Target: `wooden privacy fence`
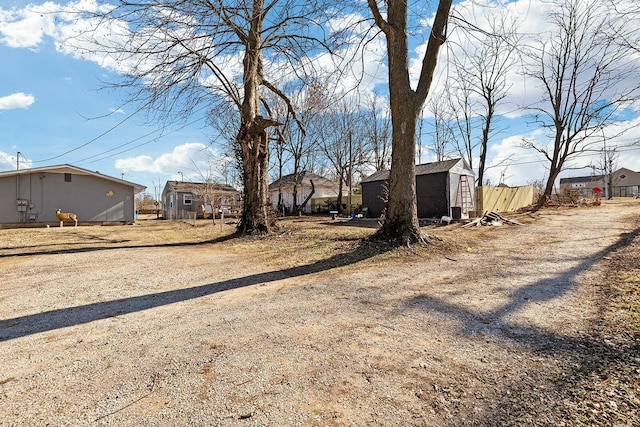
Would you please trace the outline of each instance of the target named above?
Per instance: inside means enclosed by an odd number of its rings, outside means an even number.
[[[477,210],[481,216],[483,212],[507,212],[514,211],[526,206],[533,204],[535,191],[533,186],[509,187],[493,187],[483,186],[476,188],[476,200]]]

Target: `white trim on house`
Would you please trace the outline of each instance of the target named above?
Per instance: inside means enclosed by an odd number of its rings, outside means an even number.
[[[41,172],[67,174],[72,174],[98,177],[105,180],[114,182],[116,183],[129,185],[134,188],[134,193],[137,194],[144,191],[148,187],[125,180],[102,174],[98,171],[93,171],[67,164],[62,165],[48,166],[42,167],[23,169],[4,171],[0,172],[0,177],[10,176],[25,175]]]

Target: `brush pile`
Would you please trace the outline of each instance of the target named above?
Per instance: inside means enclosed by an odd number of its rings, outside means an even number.
[[[474,220],[464,225],[463,228],[466,228],[476,226],[501,226],[505,224],[512,225],[523,225],[522,223],[506,218],[499,214],[495,212],[488,212],[490,213],[485,213],[482,217],[474,219]]]

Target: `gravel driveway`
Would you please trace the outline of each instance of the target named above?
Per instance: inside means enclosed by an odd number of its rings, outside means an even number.
[[[633,230],[629,216],[640,213],[640,203],[628,202],[589,208],[567,209],[520,217],[525,226],[505,226],[494,231],[458,228],[459,238],[476,242],[456,253],[424,259],[367,259],[341,267],[323,261],[300,267],[277,270],[259,258],[226,251],[220,244],[103,249],[30,255],[0,254],[0,426],[328,426],[391,426],[570,425],[575,406],[570,389],[594,368],[587,365],[586,353],[605,350],[607,344],[590,338],[600,315],[598,276],[623,234]],[[612,396],[614,405],[629,404]],[[473,238],[482,231],[488,238]]]

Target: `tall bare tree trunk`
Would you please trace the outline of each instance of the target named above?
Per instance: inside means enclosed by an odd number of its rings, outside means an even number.
[[[244,193],[244,206],[242,218],[238,226],[240,232],[249,234],[269,232],[269,222],[267,210],[268,200],[268,147],[265,120],[258,117],[251,122],[242,124],[238,138],[238,142],[242,150],[243,181]]]
[[[489,135],[491,128],[491,123],[494,113],[493,106],[489,102],[488,110],[484,125],[482,131],[482,138],[481,142],[479,162],[478,173],[478,185],[483,186],[485,167],[486,169],[486,159],[488,147],[489,139]]]
[[[399,238],[403,241],[417,241],[422,239],[417,216],[416,184],[415,169],[415,138],[417,119],[417,110],[411,106],[411,101],[404,97],[400,99],[393,97],[391,103],[392,125],[392,137],[393,143],[388,202],[385,219],[381,232],[381,236],[395,239]]]
[[[389,87],[392,124],[392,161],[390,175],[388,204],[384,223],[378,233],[378,237],[403,243],[420,242],[424,241],[418,222],[417,213],[415,167],[415,140],[417,119],[428,94],[433,78],[440,46],[444,43],[447,24],[452,0],[440,0],[422,65],[419,81],[415,92],[411,87],[408,63],[409,57],[407,28],[408,18],[408,3],[404,0],[385,0],[387,11],[386,20],[383,16],[376,0],[368,0],[369,6],[373,13],[376,24],[385,34],[387,42],[389,73]]]
[[[563,169],[564,162],[563,160],[564,152],[561,150],[564,143],[563,140],[564,128],[558,124],[556,126],[556,134],[554,138],[554,150],[550,160],[549,177],[545,186],[544,197],[539,200],[540,206],[546,201],[550,199],[553,193],[555,182],[558,176]]]
[[[260,95],[259,90],[263,77],[263,67],[261,43],[261,38],[264,16],[264,0],[253,0],[253,13],[250,30],[245,43],[246,49],[244,59],[244,96],[241,108],[241,123],[237,138],[242,154],[244,197],[244,207],[242,216],[238,226],[239,232],[248,234],[267,233],[271,230],[267,211],[268,203],[268,137],[266,129],[278,123],[259,116]]]

